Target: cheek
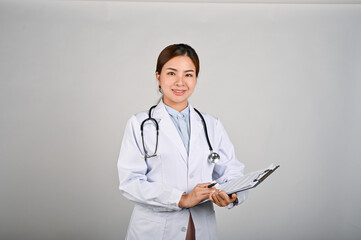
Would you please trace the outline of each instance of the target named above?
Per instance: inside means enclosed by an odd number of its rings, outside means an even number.
[[[172,79],[166,76],[161,76],[159,82],[160,85],[165,87],[167,86],[171,86],[172,84]]]
[[[196,85],[196,81],[194,80],[190,82],[189,81],[188,87],[193,90],[194,90],[194,89]]]

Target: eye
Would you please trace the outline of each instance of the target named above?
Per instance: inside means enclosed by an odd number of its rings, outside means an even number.
[[[184,76],[188,77],[193,77],[193,74],[189,73]]]
[[[168,72],[167,75],[172,75],[172,76],[176,74],[173,72]]]

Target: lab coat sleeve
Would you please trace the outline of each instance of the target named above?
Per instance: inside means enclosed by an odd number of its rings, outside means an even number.
[[[117,164],[120,184],[119,183],[119,188],[122,194],[128,199],[139,204],[145,205],[155,211],[176,211],[182,209],[178,207],[178,202],[180,201],[183,191],[174,188],[158,182],[149,182],[146,175],[147,171],[147,165],[144,158],[142,157],[143,153],[139,120],[134,116],[127,122],[124,134]]]
[[[240,162],[237,158],[235,154],[234,147],[227,134],[221,122],[217,118],[216,129],[216,134],[218,137],[217,141],[218,145],[218,152],[220,155],[220,161],[215,165],[212,177],[219,183],[224,183],[234,178],[240,177],[240,176],[244,175],[244,164]],[[236,203],[232,203],[227,206],[227,208],[231,208],[245,201],[248,195],[248,191],[245,191],[237,193],[237,199]]]

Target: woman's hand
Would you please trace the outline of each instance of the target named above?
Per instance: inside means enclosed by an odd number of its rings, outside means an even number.
[[[237,198],[237,194],[233,193],[232,196],[233,197],[229,197],[227,193],[225,191],[221,190],[220,190],[213,188],[212,191],[214,191],[210,194],[209,198],[212,202],[221,207],[224,207],[235,201]]]
[[[203,183],[201,184],[197,184],[196,186],[189,194],[185,195],[182,196],[180,202],[179,200],[178,206],[181,208],[188,208],[192,207],[196,205],[203,200],[208,198],[210,195],[213,190],[214,192],[214,188],[208,188],[208,187],[210,183]]]

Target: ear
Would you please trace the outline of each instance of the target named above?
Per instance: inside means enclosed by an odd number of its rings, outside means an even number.
[[[158,81],[159,84],[160,82],[160,75],[157,71],[155,74]]]

